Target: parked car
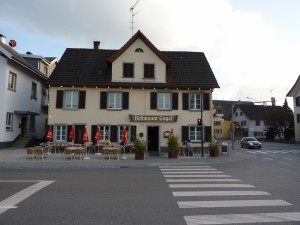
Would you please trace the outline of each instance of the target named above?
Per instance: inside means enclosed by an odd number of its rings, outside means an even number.
[[[241,140],[241,148],[256,148],[261,149],[261,142],[260,142],[254,137],[243,137]]]

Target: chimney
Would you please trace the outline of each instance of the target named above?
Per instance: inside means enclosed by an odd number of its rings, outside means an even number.
[[[276,106],[276,104],[275,97],[271,97],[271,100],[272,106]]]
[[[4,35],[0,34],[0,42],[4,44],[6,43],[6,37]]]
[[[94,41],[94,49],[99,49],[100,43],[100,41]]]

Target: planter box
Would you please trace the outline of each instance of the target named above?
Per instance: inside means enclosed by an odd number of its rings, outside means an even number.
[[[215,151],[210,151],[210,156],[213,157],[218,157],[219,155],[219,150],[213,150]]]
[[[135,155],[135,159],[138,160],[144,160],[144,152],[136,152]]]
[[[168,151],[168,158],[173,159],[177,159],[178,157],[178,152],[176,151]]]

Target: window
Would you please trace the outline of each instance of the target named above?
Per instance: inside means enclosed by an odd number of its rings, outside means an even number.
[[[65,94],[65,108],[70,109],[78,109],[79,96],[79,92],[77,91],[66,91]]]
[[[189,94],[189,109],[192,110],[201,110],[201,95],[200,93],[196,93],[194,94]]]
[[[189,129],[189,138],[191,141],[192,142],[201,142],[202,140],[202,134],[201,127],[197,126],[190,126]],[[205,140],[204,137],[203,140]]]
[[[122,109],[122,93],[120,92],[109,92],[108,95],[108,109]]]
[[[48,67],[45,66],[44,69],[44,73],[47,77],[48,73]]]
[[[222,134],[222,129],[214,129],[214,134]]]
[[[221,126],[221,121],[214,121],[214,126]]]
[[[13,90],[14,90],[15,92],[16,88],[17,75],[11,72],[9,72],[8,87],[8,89]]]
[[[32,82],[31,93],[31,98],[33,99],[37,99],[37,84],[34,82]]]
[[[55,137],[56,141],[67,141],[67,126],[65,125],[57,125],[56,128],[55,133]]]
[[[295,98],[296,104],[296,106],[300,106],[300,96],[299,96]]]
[[[256,126],[260,126],[260,120],[256,120]]]
[[[154,78],[154,64],[144,64],[144,78]]]
[[[157,93],[157,108],[160,110],[170,110],[171,108],[171,93]]]
[[[296,114],[296,122],[299,123],[300,123],[300,114]]]
[[[123,129],[126,128],[127,132],[127,136],[128,142],[132,142],[129,140],[131,140],[130,133],[131,133],[130,128],[131,130],[130,126],[119,126],[119,132],[118,130],[119,136],[119,144],[122,140],[123,133]]]
[[[107,126],[103,125],[101,126],[100,127],[100,132],[102,139],[102,140],[106,140],[106,138],[110,139],[110,132],[111,134],[110,130],[110,126]]]
[[[144,52],[143,49],[139,48],[138,47],[135,51],[135,52],[139,52],[140,53]]]
[[[241,110],[240,115],[241,116],[243,116],[243,112]]]
[[[132,63],[123,63],[123,77],[128,78],[133,78],[134,76],[134,64]]]
[[[246,126],[246,121],[241,121],[241,126]]]
[[[13,128],[13,113],[7,112],[6,117],[6,130],[12,130]]]

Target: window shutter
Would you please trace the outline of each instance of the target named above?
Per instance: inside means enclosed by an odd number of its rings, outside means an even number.
[[[212,138],[211,133],[212,129],[211,126],[205,126],[204,129],[204,139],[205,141],[203,142],[210,142]]]
[[[57,90],[56,101],[56,108],[63,108],[63,97],[64,91],[62,90]]]
[[[189,94],[187,93],[182,93],[182,110],[189,110]]]
[[[172,109],[174,110],[178,110],[178,93],[172,93]]]
[[[130,130],[131,128],[131,141],[132,143],[134,139],[135,140],[137,136],[136,133],[136,126],[131,126]]]
[[[210,98],[209,93],[203,93],[203,110],[210,110]]]
[[[107,109],[107,92],[100,92],[100,109]]]
[[[181,131],[182,129],[181,133],[182,131],[181,137],[182,135],[182,141],[181,139],[182,142],[189,139],[189,127],[187,126],[182,126]]]
[[[122,102],[123,100],[122,105],[122,109],[129,109],[129,92],[123,92],[122,95]]]
[[[79,94],[79,109],[85,109],[85,105],[86,95],[86,91],[80,91]]]
[[[94,142],[94,143],[98,142],[95,140],[95,136],[97,131],[97,125],[92,125],[91,128],[91,136],[90,141]]]
[[[111,128],[110,132],[111,131],[110,141],[113,142],[117,142],[118,140],[118,134],[117,130],[118,132],[118,127],[116,125],[112,125]]]
[[[150,95],[150,109],[157,109],[157,93],[155,92],[151,92]]]

